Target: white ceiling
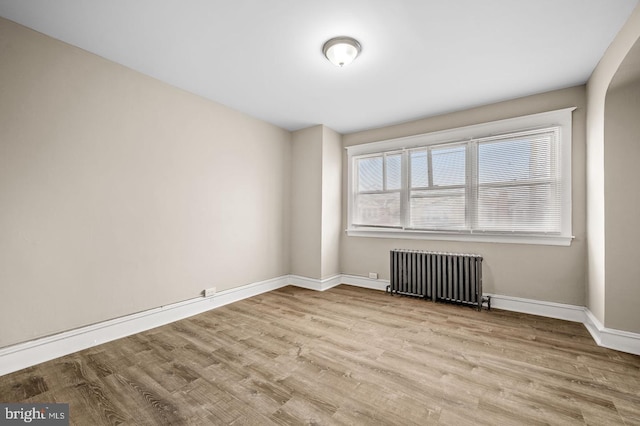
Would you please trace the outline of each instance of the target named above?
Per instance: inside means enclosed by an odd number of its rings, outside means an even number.
[[[584,83],[639,0],[321,0],[0,0],[0,16],[4,17],[191,92],[293,131],[320,123],[344,134]],[[328,38],[345,34],[361,41],[363,54],[348,67],[340,69],[322,57],[321,47]]]

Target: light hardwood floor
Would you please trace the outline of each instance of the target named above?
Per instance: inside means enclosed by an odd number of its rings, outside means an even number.
[[[229,305],[200,315],[0,377],[0,402],[69,402],[71,425],[279,424],[517,425],[544,424],[640,425],[640,357],[598,347],[581,324],[497,310],[478,312],[469,308],[391,296],[378,291],[342,286],[323,292],[287,287]]]

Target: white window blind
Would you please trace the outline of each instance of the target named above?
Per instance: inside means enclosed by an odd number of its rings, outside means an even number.
[[[478,189],[477,194],[477,219],[474,228],[480,231],[527,232],[557,234],[561,232],[562,207],[558,157],[558,135],[560,131],[558,127],[534,132],[528,132],[481,140],[477,144]]]
[[[524,117],[508,123],[501,122],[491,123],[486,135],[478,137],[464,137],[467,132],[479,130],[480,125],[442,134],[431,134],[374,144],[364,154],[350,153],[349,210],[349,230],[355,235],[365,235],[357,231],[371,232],[374,236],[446,237],[454,235],[458,239],[494,236],[501,241],[512,236],[517,243],[527,239],[546,238],[542,243],[563,244],[570,242],[570,176],[570,118],[572,109],[557,111],[556,121],[543,126],[537,125],[526,130],[510,129],[522,122]],[[488,133],[495,128],[503,131]],[[532,121],[542,119],[537,114]],[[392,234],[386,235],[376,231],[382,231]],[[451,137],[452,133],[461,137]]]
[[[409,151],[410,178],[409,199],[409,220],[408,227],[414,229],[467,229],[465,216],[466,192],[466,146],[458,144],[448,144],[434,147],[424,147]]]
[[[379,155],[366,156],[356,159],[355,165],[357,176],[356,206],[355,221],[356,225],[361,226],[388,227],[401,227],[402,223],[401,218],[401,167],[402,153],[384,153]]]

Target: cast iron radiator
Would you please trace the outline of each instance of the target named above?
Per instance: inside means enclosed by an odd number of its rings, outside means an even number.
[[[433,300],[474,306],[481,310],[484,302],[490,310],[490,296],[483,297],[482,288],[482,256],[473,254],[464,254],[433,252],[415,250],[395,249],[390,252],[390,284],[387,288],[387,293],[418,297]]]

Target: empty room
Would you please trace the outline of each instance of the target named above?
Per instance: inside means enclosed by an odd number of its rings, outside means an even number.
[[[0,0],[0,424],[46,425],[304,425],[640,425],[640,227],[634,225],[640,210],[640,11],[639,0],[445,0],[295,1]]]

